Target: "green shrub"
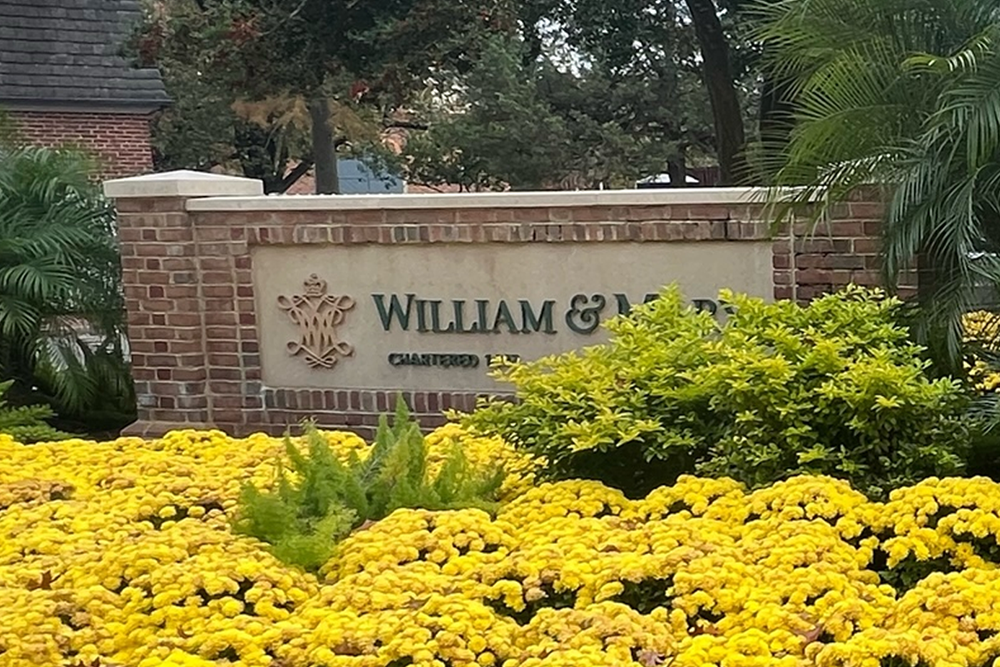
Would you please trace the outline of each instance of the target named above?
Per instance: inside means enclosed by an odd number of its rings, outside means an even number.
[[[968,430],[962,416],[966,398],[957,381],[929,378],[919,349],[896,321],[899,302],[857,287],[819,299],[804,308],[787,301],[772,303],[723,291],[729,315],[724,324],[686,305],[677,288],[669,288],[658,299],[608,323],[611,342],[577,352],[503,366],[493,371],[498,379],[515,385],[517,402],[489,399],[475,413],[462,417],[468,427],[499,436],[547,459],[550,478],[597,478],[636,497],[687,472],[732,477],[757,488],[796,474],[825,474],[848,479],[858,489],[878,497],[897,486],[959,471]]]
[[[369,521],[376,521],[401,508],[420,508],[434,510],[476,508],[493,511],[504,474],[500,466],[479,470],[471,467],[458,445],[433,469],[429,466],[426,444],[418,426],[411,418],[404,402],[399,400],[394,423],[390,426],[386,415],[381,417],[375,440],[368,456],[362,460],[354,456],[344,463],[334,455],[322,434],[310,425],[305,429],[309,455],[303,455],[288,437],[285,443],[292,474],[287,474],[280,464],[274,485],[265,492],[251,485],[244,486],[235,528],[238,532],[270,543],[276,558],[314,572],[329,559],[338,540]]]
[[[16,441],[27,444],[45,441],[57,441],[67,439],[73,436],[50,426],[45,420],[55,417],[54,412],[47,406],[42,405],[20,406],[10,406],[4,397],[13,385],[13,380],[0,383],[0,433],[12,436]]]
[[[17,138],[6,137],[0,126],[0,377],[15,379],[16,404],[46,403],[53,407],[64,427],[92,431],[117,431],[135,419],[136,406],[132,380],[124,349],[126,324],[115,211],[93,177],[92,161],[76,151],[22,145]]]

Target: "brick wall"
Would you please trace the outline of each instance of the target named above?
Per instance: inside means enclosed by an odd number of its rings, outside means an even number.
[[[786,226],[775,242],[773,259],[775,286],[774,297],[781,299],[794,299],[800,303],[806,303],[818,296],[836,291],[850,284],[871,287],[883,286],[883,277],[881,273],[879,232],[884,211],[884,204],[868,202],[852,202],[835,208],[828,219],[816,224],[800,222],[794,225],[793,234],[789,234]],[[898,295],[902,298],[908,298],[915,294],[917,284],[916,271],[911,271],[900,277]]]
[[[152,152],[150,142],[149,115],[143,114],[105,113],[84,113],[41,111],[11,111],[10,116],[21,138],[31,145],[55,147],[68,145],[83,149],[95,156],[99,162],[100,176],[106,178],[131,176],[152,171]]]
[[[762,206],[691,202],[659,205],[602,205],[451,207],[397,209],[333,206],[282,208],[280,198],[249,199],[228,210],[210,210],[213,200],[188,200],[170,192],[157,197],[122,196],[118,201],[126,297],[140,420],[130,432],[151,436],[173,428],[214,426],[238,435],[260,430],[277,434],[306,418],[316,418],[321,425],[370,433],[380,414],[391,408],[397,392],[300,389],[265,386],[262,381],[251,249],[263,245],[488,243],[592,243],[768,239],[769,229]],[[774,297],[806,300],[848,284],[878,285],[876,227],[881,208],[860,202],[838,211],[827,226],[811,231],[800,225],[773,238]],[[426,427],[442,422],[441,410],[473,408],[477,394],[436,391],[404,393],[404,397]]]

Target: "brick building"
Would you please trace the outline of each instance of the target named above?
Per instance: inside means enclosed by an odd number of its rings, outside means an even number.
[[[152,159],[149,132],[150,115],[170,102],[156,69],[136,69],[122,54],[122,46],[142,15],[138,0],[0,0],[0,108],[12,122],[17,136],[28,143],[47,146],[73,146],[87,150],[99,160],[102,177],[128,176],[152,171]]]

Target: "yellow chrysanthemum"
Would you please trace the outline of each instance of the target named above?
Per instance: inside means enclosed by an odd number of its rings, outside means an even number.
[[[26,447],[0,435],[0,662],[2,666],[240,667],[531,666],[652,665],[748,667],[875,666],[888,657],[940,667],[980,665],[1000,652],[1000,486],[986,479],[933,479],[893,493],[888,503],[872,503],[840,480],[804,476],[749,493],[736,482],[685,477],[636,501],[595,482],[536,483],[536,464],[501,442],[447,426],[427,436],[432,468],[452,447],[462,447],[472,462],[502,461],[508,473],[501,509],[495,517],[475,509],[445,512],[402,510],[345,538],[318,577],[284,566],[259,542],[233,534],[229,523],[244,482],[268,483],[283,444],[263,434],[237,440],[219,432],[178,431],[153,442],[126,437],[107,443],[73,441]],[[370,446],[350,433],[326,433],[336,455],[366,457]]]

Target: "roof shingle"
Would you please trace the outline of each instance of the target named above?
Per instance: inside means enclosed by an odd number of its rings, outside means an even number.
[[[157,69],[135,69],[120,53],[121,46],[142,16],[138,0],[0,0],[0,105],[17,103],[86,106],[123,106],[153,109],[165,106],[169,101]]]

